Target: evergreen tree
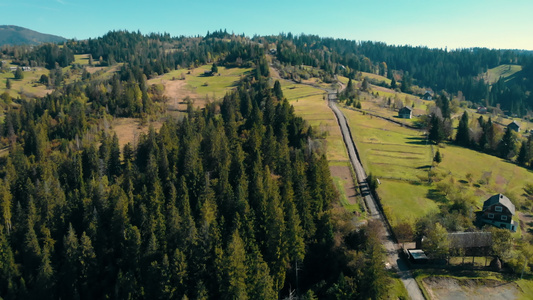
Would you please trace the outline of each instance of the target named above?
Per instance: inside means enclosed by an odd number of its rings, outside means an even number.
[[[437,164],[441,163],[442,159],[442,158],[441,154],[439,150],[438,149],[434,157],[433,161],[437,163]]]
[[[233,234],[227,248],[225,257],[222,286],[224,290],[222,293],[224,299],[247,299],[248,295],[246,282],[247,280],[247,269],[245,265],[246,257],[243,240],[240,237],[238,230],[236,230]]]
[[[432,114],[430,118],[430,127],[428,137],[429,139],[437,144],[443,141],[445,137],[444,127],[443,120],[436,115],[437,114]]]
[[[14,74],[14,78],[17,80],[20,80],[24,79],[24,75],[22,69],[19,67],[18,66]]]
[[[466,147],[468,147],[470,143],[471,138],[470,137],[470,130],[468,124],[469,124],[469,120],[467,112],[465,111],[462,116],[459,123],[457,130],[455,141],[457,144]]]
[[[11,80],[8,78],[7,77],[6,84],[6,89],[9,90],[10,90],[12,86],[11,84]]]
[[[283,98],[283,94],[280,82],[278,81],[280,80],[276,80],[274,84],[273,91],[274,95],[278,100],[282,100]]]
[[[6,231],[8,236],[12,228],[12,196],[9,187],[8,183],[0,179],[0,223],[5,227],[3,227]]]
[[[502,158],[509,159],[516,155],[516,137],[513,132],[508,126],[503,137],[501,141],[499,142],[498,147],[498,155]]]
[[[517,159],[517,163],[522,166],[526,166],[526,165],[529,161],[529,155],[528,151],[529,149],[528,143],[527,141],[523,141],[521,145]]]
[[[364,269],[363,286],[367,287],[364,291],[365,297],[372,299],[381,299],[386,294],[390,279],[388,277],[385,269],[383,265],[385,260],[384,250],[382,245],[376,232],[374,232],[370,229],[368,235],[366,245],[365,256],[366,260]],[[371,229],[373,226],[369,226]]]

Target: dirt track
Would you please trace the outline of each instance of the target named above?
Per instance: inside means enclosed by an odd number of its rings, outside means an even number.
[[[447,277],[442,277],[433,276],[422,279],[431,298],[432,299],[452,300],[459,299],[478,299],[489,300],[512,299],[516,299],[520,292],[520,288],[514,282],[507,283],[496,280],[488,279],[459,279]]]
[[[337,119],[345,142],[352,165],[356,174],[360,190],[367,206],[368,212],[370,217],[379,221],[381,225],[383,234],[381,238],[384,247],[387,252],[387,257],[388,263],[396,270],[406,289],[411,299],[416,300],[423,300],[424,298],[422,293],[408,267],[407,263],[398,254],[399,245],[395,243],[392,234],[386,225],[385,217],[381,214],[374,199],[373,198],[368,186],[366,174],[358,157],[356,147],[352,139],[350,130],[348,126],[346,118],[336,105],[335,101],[337,97],[335,93],[329,92],[328,97],[329,104]]]

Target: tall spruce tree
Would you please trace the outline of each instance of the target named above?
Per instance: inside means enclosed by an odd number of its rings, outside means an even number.
[[[459,123],[457,130],[455,141],[457,144],[462,146],[467,147],[470,145],[470,135],[469,122],[468,113],[465,111],[462,116]]]

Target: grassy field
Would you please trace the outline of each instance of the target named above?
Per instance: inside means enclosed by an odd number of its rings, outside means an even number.
[[[354,183],[352,171],[347,152],[339,126],[333,113],[327,104],[324,91],[318,88],[304,84],[297,84],[290,81],[279,79],[281,84],[284,95],[293,106],[297,115],[303,118],[312,126],[317,130],[325,135],[325,142],[326,154],[332,175],[333,181],[339,194],[340,203],[348,212],[357,212],[361,213],[361,199],[353,192],[357,193],[357,188]],[[350,192],[350,197],[346,194]]]
[[[23,71],[24,77],[22,80],[15,80],[13,72],[0,73],[0,94],[5,92],[9,93],[11,97],[16,98],[21,93],[37,96],[41,97],[52,91],[46,89],[46,86],[37,83],[42,75],[44,74],[48,75],[49,71],[44,68],[35,68],[31,71]],[[6,82],[9,77],[11,84],[11,89],[9,90],[6,89]]]
[[[358,147],[362,160],[363,165],[368,172],[371,172],[380,178],[400,179],[414,181],[420,181],[419,177],[427,178],[427,169],[431,164],[432,158],[431,149],[426,142],[425,135],[421,132],[403,127],[385,120],[367,115],[363,115],[363,113],[346,109],[341,109],[348,119],[354,140]]]
[[[437,203],[428,198],[430,190],[436,187],[426,185],[429,167],[431,167],[433,154],[430,146],[426,144],[425,136],[421,132],[396,125],[390,122],[347,109],[342,110],[348,118],[354,140],[359,149],[363,165],[368,173],[373,172],[381,181],[378,191],[384,205],[390,209],[391,223],[403,220],[412,220],[424,214],[438,209]],[[533,172],[496,157],[479,152],[449,144],[443,144],[438,148],[443,158],[442,162],[433,170],[441,178],[453,178],[464,191],[475,196],[477,200],[477,205],[480,210],[483,202],[492,194],[499,193],[504,193],[517,204],[524,200],[523,189],[527,183],[533,184]]]
[[[345,182],[343,178],[336,176],[332,176],[333,181],[337,190],[339,193],[339,199],[341,204],[347,211],[352,212],[356,211],[360,212],[360,205],[357,203],[351,203],[348,201],[344,186]]]
[[[488,155],[480,152],[452,145],[446,145],[438,149],[443,156],[443,160],[435,170],[459,180],[468,181],[467,174],[471,174],[472,184],[464,184],[464,186],[478,197],[478,205],[481,209],[483,201],[491,195],[497,193],[503,193],[516,203],[524,199],[523,193],[523,189],[527,183],[533,184],[533,172],[494,156]]]
[[[430,212],[438,210],[437,203],[426,197],[430,187],[423,182],[428,178],[428,169],[432,161],[431,147],[426,144],[425,137],[421,132],[403,127],[384,120],[366,115],[352,110],[342,109],[348,119],[354,140],[358,148],[363,165],[366,171],[375,175],[379,178],[381,183],[378,189],[383,204],[392,226],[402,221],[414,222],[415,219]]]
[[[207,71],[211,69],[211,65],[206,65],[193,70],[186,80],[190,89],[201,96],[208,95],[210,97],[221,98],[229,91],[236,86],[237,81],[243,76],[250,72],[251,69],[239,68],[235,68],[227,69],[223,67],[218,67],[219,73],[213,76],[204,76],[204,71]]]
[[[79,55],[74,55],[75,60],[74,63],[74,64],[87,65],[89,64],[89,54],[83,54]]]
[[[213,76],[204,76],[204,71],[207,71],[211,69],[211,65],[205,65],[198,68],[190,70],[186,69],[175,70],[158,77],[148,80],[149,84],[163,83],[166,87],[172,85],[172,81],[181,81],[180,78],[185,78],[184,85],[180,84],[180,88],[172,92],[171,98],[177,98],[182,99],[187,95],[194,99],[206,98],[207,95],[212,100],[213,98],[218,99],[222,98],[226,93],[235,87],[237,82],[252,70],[248,68],[227,68],[220,66],[218,69],[219,73]]]
[[[522,70],[522,66],[518,65],[513,65],[505,64],[488,70],[484,75],[485,79],[491,84],[496,82],[498,81],[500,77],[502,77],[507,81],[514,79],[513,75]]]
[[[344,143],[336,118],[324,99],[324,91],[307,85],[295,84],[284,80],[280,81],[284,95],[294,107],[296,114],[302,117],[311,125],[321,132],[326,134],[327,150],[327,155],[330,165],[342,164],[348,161],[348,155]]]

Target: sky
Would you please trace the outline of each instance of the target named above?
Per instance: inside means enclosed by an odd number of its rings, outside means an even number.
[[[281,33],[308,34],[361,41],[378,41],[396,45],[426,46],[432,48],[446,48],[450,49],[478,47],[533,50],[533,1],[529,0],[367,0],[327,0],[323,1],[279,0],[246,1],[242,0],[188,0],[153,0],[149,1],[99,0],[0,0],[0,25],[15,25],[41,32],[80,40],[99,37],[111,30],[140,31],[145,34],[153,32],[168,33],[172,36],[182,36],[204,35],[209,31],[224,29],[237,34],[254,35],[273,35]]]

